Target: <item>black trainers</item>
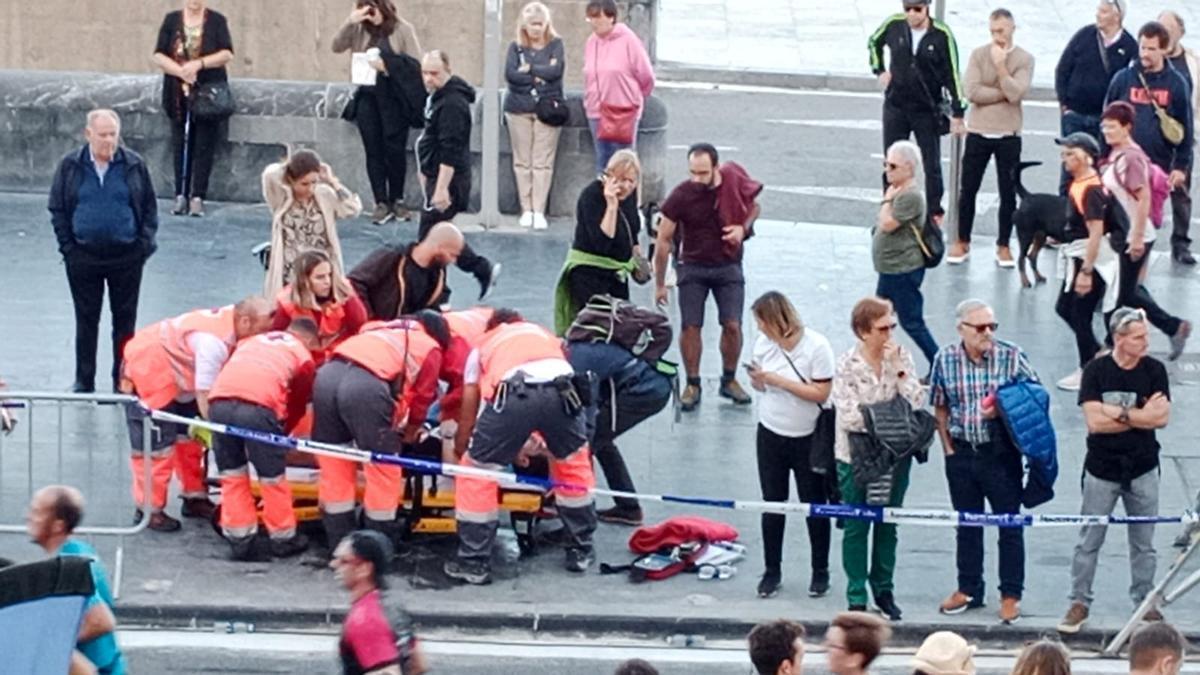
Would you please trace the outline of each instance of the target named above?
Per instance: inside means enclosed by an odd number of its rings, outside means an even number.
[[[757,596],[764,599],[774,597],[779,591],[782,586],[782,577],[779,571],[768,570],[762,576],[757,588]]]
[[[291,537],[286,539],[272,539],[271,544],[271,549],[273,557],[282,558],[291,557],[304,552],[309,547],[309,541],[306,535],[298,533]]]
[[[480,286],[480,293],[479,300],[482,301],[488,297],[494,289],[503,266],[499,263],[492,263],[484,259],[484,265],[474,273]]]
[[[625,525],[637,527],[643,524],[643,514],[641,509],[636,507],[613,506],[609,509],[597,510],[596,515],[598,520],[605,523]]]
[[[473,585],[485,585],[491,583],[490,567],[485,562],[457,559],[448,560],[443,566],[443,570],[447,577]]]
[[[895,622],[901,620],[902,616],[900,608],[895,604],[892,592],[884,592],[877,595],[875,599],[875,609],[891,621]]]
[[[848,607],[848,611],[853,612],[867,612],[867,606],[862,604],[850,604]]]
[[[577,573],[584,573],[595,563],[595,555],[593,549],[589,548],[580,548],[574,547],[566,549],[565,565],[565,569],[570,572]]]
[[[822,597],[829,593],[830,587],[830,577],[828,569],[816,570],[814,569],[807,594],[811,597]]]
[[[394,213],[391,207],[387,204],[383,202],[377,202],[370,216],[371,222],[375,225],[382,225],[393,219]]]

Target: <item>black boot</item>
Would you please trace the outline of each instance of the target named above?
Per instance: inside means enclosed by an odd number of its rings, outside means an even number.
[[[322,522],[328,549],[331,554],[341,540],[347,535],[356,529],[357,521],[356,513],[352,510],[347,512],[332,514],[322,511]]]
[[[272,558],[268,543],[256,534],[244,537],[226,537],[231,546],[231,559],[240,562],[269,562]]]

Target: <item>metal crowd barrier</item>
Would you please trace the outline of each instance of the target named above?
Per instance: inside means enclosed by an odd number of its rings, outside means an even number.
[[[0,533],[26,533],[25,516],[29,502],[37,489],[49,484],[68,484],[80,489],[86,500],[84,525],[75,530],[76,535],[92,537],[116,537],[116,549],[113,567],[113,596],[119,598],[124,566],[124,537],[142,532],[148,525],[152,511],[148,504],[131,504],[128,465],[131,453],[124,406],[137,403],[136,397],[113,394],[81,394],[23,391],[0,391],[0,406],[18,421],[11,435],[0,434],[0,513],[9,514],[8,522],[0,521]],[[142,420],[142,451],[145,486],[151,484],[152,419],[147,415]],[[122,526],[115,523],[127,521],[135,507],[141,507],[142,517],[136,524]],[[44,424],[53,424],[56,433],[52,442],[42,435]],[[117,438],[108,448],[98,442],[102,434]],[[117,514],[111,523],[96,520],[111,513]],[[114,421],[106,426],[106,415]],[[148,487],[146,500],[152,495]],[[20,519],[13,523],[12,514]],[[24,453],[19,447],[23,439]]]

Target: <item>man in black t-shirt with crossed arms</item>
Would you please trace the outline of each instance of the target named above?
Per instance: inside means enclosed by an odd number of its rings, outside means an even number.
[[[1167,371],[1161,362],[1148,356],[1148,326],[1144,310],[1123,307],[1114,312],[1109,322],[1114,344],[1112,352],[1091,361],[1084,368],[1079,396],[1088,429],[1081,513],[1085,515],[1111,515],[1119,497],[1128,516],[1157,516],[1159,500],[1159,445],[1154,431],[1167,426],[1171,407]],[[1099,551],[1104,541],[1107,525],[1082,526],[1072,565],[1072,605],[1057,630],[1070,634],[1078,633],[1088,618]],[[1157,560],[1153,542],[1154,524],[1128,524],[1131,581],[1130,592],[1134,605],[1140,604],[1153,588]],[[1162,614],[1154,607],[1143,617],[1149,621],[1162,620]]]

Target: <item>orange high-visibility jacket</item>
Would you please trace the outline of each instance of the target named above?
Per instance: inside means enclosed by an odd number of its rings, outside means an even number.
[[[438,378],[442,361],[442,349],[435,339],[426,333],[420,323],[405,318],[387,322],[368,322],[360,333],[346,340],[334,350],[334,356],[348,360],[362,367],[383,381],[391,383],[397,399],[396,421],[411,420],[414,424],[423,421],[429,406],[437,396]]]
[[[479,351],[481,372],[479,384],[482,400],[492,401],[502,377],[514,369],[524,364],[539,360],[555,358],[565,360],[565,353],[560,339],[548,330],[536,324],[525,322],[501,324],[484,335]]]
[[[358,327],[351,323],[347,326],[347,303],[358,302],[357,297],[352,295],[343,302],[331,302],[323,304],[319,310],[300,307],[293,302],[291,296],[293,286],[289,284],[283,288],[276,297],[277,310],[290,319],[308,317],[318,324],[318,333],[323,350],[323,356],[329,356],[335,347],[351,335]],[[276,321],[275,327],[281,330],[286,327]]]
[[[469,309],[447,312],[442,315],[447,323],[452,336],[461,338],[473,348],[478,347],[487,331],[487,324],[495,311],[489,307],[473,307]]]
[[[163,320],[140,329],[125,346],[123,357],[123,378],[147,406],[156,410],[163,408],[182,395],[195,393],[195,357],[188,339],[195,332],[209,333],[227,344],[231,351],[237,344],[234,322],[234,306],[213,309],[195,310],[170,319]]]
[[[232,399],[262,406],[273,411],[287,429],[301,418],[310,399],[315,368],[314,360],[308,349],[292,334],[282,331],[272,331],[242,340],[229,360],[219,373],[209,394],[210,400]]]

